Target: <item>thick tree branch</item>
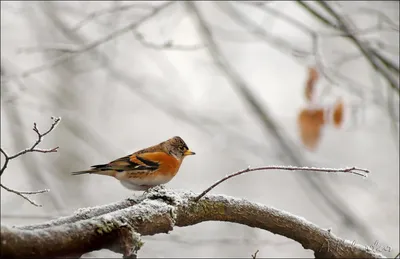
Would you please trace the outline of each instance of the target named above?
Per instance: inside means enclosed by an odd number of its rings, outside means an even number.
[[[300,243],[304,248],[313,250],[316,258],[382,258],[383,256],[364,247],[339,238],[330,232],[322,229],[312,223],[289,213],[245,200],[221,195],[208,195],[198,202],[194,201],[198,194],[185,191],[179,192],[156,187],[141,195],[139,203],[129,207],[115,210],[109,205],[109,213],[99,216],[61,225],[48,224],[48,228],[37,228],[23,227],[17,228],[1,227],[1,256],[7,258],[67,256],[80,255],[91,251],[105,248],[129,256],[135,254],[142,244],[138,235],[152,235],[160,233],[167,233],[172,230],[174,226],[182,227],[194,225],[206,221],[223,221],[237,223],[265,230],[287,237]]]
[[[44,223],[37,224],[20,227],[20,229],[27,230],[42,229],[50,227],[59,226],[67,224],[74,223],[78,221],[84,220],[103,215],[108,213],[111,211],[121,210],[127,208],[136,204],[140,202],[138,197],[134,197],[122,201],[106,205],[95,207],[80,209],[76,211],[73,215],[63,217]]]

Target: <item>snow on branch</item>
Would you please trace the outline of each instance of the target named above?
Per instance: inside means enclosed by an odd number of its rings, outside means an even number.
[[[176,227],[192,226],[205,221],[223,221],[241,224],[269,231],[286,237],[300,243],[306,249],[313,250],[316,258],[380,258],[384,256],[361,245],[344,240],[304,219],[286,212],[260,204],[237,198],[220,195],[206,195],[199,201],[194,200],[199,196],[193,192],[169,190],[159,186],[152,188],[134,201],[130,199],[117,204],[109,205],[81,210],[63,222],[55,220],[45,225],[37,225],[11,228],[1,225],[1,256],[5,258],[20,258],[28,256],[32,258],[72,256],[79,256],[95,250],[106,249],[122,254],[126,257],[134,258],[143,243],[139,236],[144,236],[170,232]]]

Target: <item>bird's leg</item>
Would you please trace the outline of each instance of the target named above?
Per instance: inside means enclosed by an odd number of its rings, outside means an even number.
[[[160,189],[165,189],[165,184],[161,184],[153,187],[158,187]]]
[[[148,193],[153,191],[157,191],[163,189],[165,189],[165,185],[157,185],[153,186],[145,186],[148,187],[147,191],[146,189],[144,193]]]

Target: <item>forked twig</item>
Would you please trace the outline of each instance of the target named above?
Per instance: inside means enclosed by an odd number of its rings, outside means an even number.
[[[42,149],[36,148],[47,134],[54,130],[58,123],[60,122],[61,118],[56,118],[52,117],[53,122],[52,123],[50,127],[46,132],[42,133],[41,134],[37,128],[37,126],[35,122],[33,128],[38,137],[36,141],[31,147],[21,151],[11,156],[8,156],[5,151],[1,148],[0,147],[0,152],[4,155],[5,159],[5,161],[0,171],[0,176],[1,176],[7,167],[8,164],[10,160],[14,159],[26,153],[31,152],[48,153],[57,152],[57,151],[59,147],[57,147],[50,149]]]
[[[25,195],[30,195],[42,193],[48,192],[51,190],[47,189],[34,191],[19,191],[12,189],[9,188],[0,183],[0,187],[1,187],[8,191],[8,192],[12,192],[12,193],[16,194],[29,202],[33,205],[38,207],[42,207],[42,205],[38,204],[34,201],[32,200],[27,196]]]
[[[44,137],[54,130],[58,123],[60,122],[61,118],[57,118],[51,117],[53,121],[49,129],[42,134],[38,129],[35,122],[33,126],[33,130],[37,135],[37,139],[33,145],[29,148],[23,150],[11,156],[7,155],[7,153],[0,147],[0,151],[3,155],[5,159],[4,163],[0,171],[0,176],[2,175],[7,167],[10,160],[14,159],[20,156],[30,152],[48,153],[57,152],[59,147],[48,149],[40,149],[36,147],[42,142]],[[5,189],[7,191],[16,194],[29,202],[34,206],[41,207],[41,206],[29,198],[27,195],[31,195],[36,194],[48,192],[51,190],[47,189],[35,191],[18,191],[7,187],[0,183],[0,187]]]
[[[269,170],[276,170],[299,171],[311,171],[315,172],[338,173],[348,173],[357,175],[367,177],[367,172],[368,174],[370,170],[353,167],[340,169],[328,168],[305,167],[287,166],[266,166],[262,167],[251,168],[249,167],[245,169],[231,174],[226,176],[215,183],[205,190],[199,195],[195,199],[196,202],[218,185],[227,180],[233,177],[246,173],[254,171]]]
[[[251,255],[253,259],[256,259],[257,257],[258,252],[259,254],[259,250],[258,250],[253,254]]]

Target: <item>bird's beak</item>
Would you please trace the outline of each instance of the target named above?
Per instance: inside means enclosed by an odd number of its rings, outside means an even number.
[[[184,156],[193,155],[197,154],[196,153],[189,150],[188,150],[184,152]]]

